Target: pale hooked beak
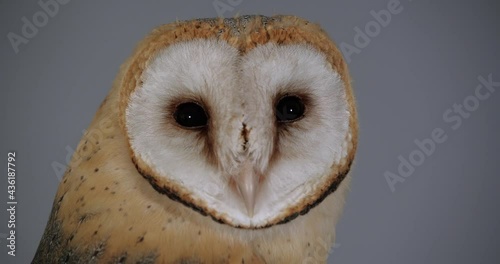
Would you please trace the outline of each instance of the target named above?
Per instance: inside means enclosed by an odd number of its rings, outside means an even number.
[[[245,204],[246,210],[247,208],[247,213],[249,217],[253,217],[254,214],[255,200],[258,189],[260,175],[255,171],[252,165],[249,161],[245,161],[245,162],[241,168],[240,173],[234,177],[234,181],[235,181],[239,192]]]

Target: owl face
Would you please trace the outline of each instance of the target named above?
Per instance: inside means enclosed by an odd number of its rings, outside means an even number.
[[[155,190],[223,223],[240,228],[262,228],[289,221],[315,206],[338,186],[347,173],[353,157],[353,118],[355,114],[348,84],[325,52],[308,41],[277,42],[269,39],[256,44],[242,45],[252,32],[269,31],[271,23],[262,24],[262,18],[257,17],[242,27],[241,19],[236,21],[238,33],[225,21],[197,21],[179,24],[164,32],[156,32],[155,37],[160,38],[170,33],[177,37],[158,47],[140,47],[122,83],[125,88],[122,98],[124,111],[123,122],[136,168],[151,184]],[[195,34],[202,35],[197,37],[184,36],[182,29],[194,22]],[[221,34],[220,26],[229,32]]]

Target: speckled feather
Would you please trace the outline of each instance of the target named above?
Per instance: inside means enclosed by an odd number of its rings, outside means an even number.
[[[340,53],[318,26],[295,17],[282,17],[243,16],[235,19],[203,19],[173,23],[157,28],[140,44],[131,58],[123,64],[110,92],[99,108],[94,119],[80,142],[57,192],[48,224],[32,263],[321,263],[325,261],[334,237],[334,210],[341,210],[349,179],[349,175],[335,191],[305,214],[285,224],[275,225],[264,229],[250,230],[240,229],[219,223],[160,193],[140,174],[131,160],[130,149],[122,124],[125,99],[132,92],[147,61],[157,50],[174,42],[197,37],[215,37],[223,39],[244,52],[259,44],[271,41],[282,43],[309,42],[327,54],[332,67],[340,74],[345,85],[351,113],[351,137],[349,154],[336,171],[347,171],[354,157],[357,137],[356,113],[347,69]],[[318,197],[311,197],[311,201],[318,201]],[[290,209],[298,212],[304,208]]]

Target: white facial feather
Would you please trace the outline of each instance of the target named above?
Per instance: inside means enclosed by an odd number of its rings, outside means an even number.
[[[344,86],[339,76],[328,63],[324,55],[312,47],[305,45],[278,46],[272,43],[256,47],[247,54],[240,55],[237,49],[222,41],[198,39],[171,45],[152,59],[143,74],[143,85],[135,90],[130,99],[126,112],[126,124],[134,153],[147,163],[155,172],[189,191],[194,198],[204,202],[207,206],[236,225],[252,227],[263,226],[274,220],[305,197],[313,194],[331,173],[332,169],[347,153],[346,141],[349,133],[349,115]],[[168,106],[180,99],[202,100],[207,106],[213,138],[200,140],[198,132],[181,128],[169,117]],[[264,175],[257,196],[253,218],[247,215],[243,201],[230,186],[229,179],[232,174],[236,173],[245,159],[249,161]],[[276,127],[275,106],[276,96],[297,93],[309,96],[312,105],[306,105],[305,118],[286,126],[285,132]],[[208,161],[204,150],[206,140],[210,140],[220,166],[215,166]],[[246,150],[241,137],[244,123],[248,132]],[[271,156],[279,149],[278,156]]]

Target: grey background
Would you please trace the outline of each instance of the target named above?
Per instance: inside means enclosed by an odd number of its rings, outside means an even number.
[[[353,173],[354,178],[344,214],[338,227],[337,245],[329,259],[330,263],[500,263],[500,213],[499,140],[500,130],[499,117],[500,89],[484,100],[458,130],[452,130],[442,117],[444,111],[473,94],[480,75],[493,74],[493,80],[500,81],[500,17],[500,4],[495,1],[460,1],[400,0],[404,9],[358,54],[352,55],[349,63],[359,110],[360,132],[359,149]],[[0,238],[0,263],[27,263],[31,261],[45,226],[59,181],[51,165],[54,161],[64,163],[69,149],[74,149],[100,103],[108,92],[119,67],[135,46],[153,27],[176,20],[218,16],[211,1],[73,1],[61,7],[59,11],[16,55],[7,38],[8,31],[21,34],[22,16],[30,18],[42,8],[34,1],[1,1],[0,8],[1,137],[0,192],[1,208],[6,208],[6,153],[10,150],[17,150],[17,257],[8,256],[4,238]],[[362,28],[372,19],[369,11],[385,9],[389,0],[350,1],[258,1],[243,0],[235,9],[224,13],[225,18],[239,14],[293,14],[321,24],[336,42],[353,44],[355,26]],[[413,140],[430,137],[431,131],[439,127],[445,130],[448,138],[421,166],[392,192],[383,176],[385,171],[397,171],[399,154],[407,157],[416,147]],[[7,233],[7,210],[1,209],[0,214],[0,233]]]

